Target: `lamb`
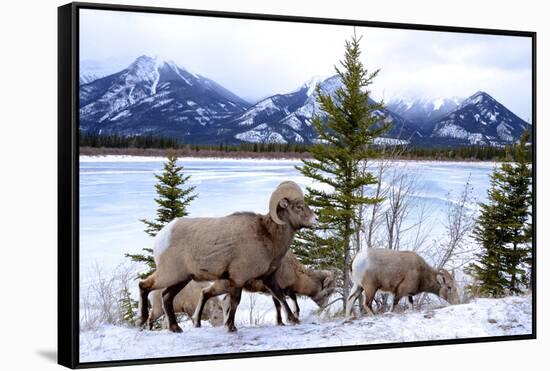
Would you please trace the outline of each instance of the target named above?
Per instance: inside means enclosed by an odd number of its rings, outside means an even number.
[[[316,217],[305,202],[302,191],[296,183],[289,181],[281,182],[271,196],[269,203],[269,212],[265,215],[248,212],[241,212],[218,218],[176,218],[165,226],[156,236],[154,252],[157,270],[139,283],[140,297],[140,316],[138,324],[145,324],[148,317],[148,295],[152,290],[165,289],[162,293],[164,308],[170,332],[182,332],[176,321],[173,305],[173,299],[191,280],[200,281],[215,281],[203,295],[205,299],[200,305],[201,311],[208,297],[226,293],[230,294],[230,307],[226,324],[227,330],[231,332],[236,331],[234,323],[235,312],[240,301],[243,285],[254,279],[260,279],[272,294],[283,306],[290,321],[294,323],[300,323],[291,312],[282,291],[276,282],[274,274],[288,250],[296,232],[303,228],[312,228],[316,222]]]
[[[192,281],[174,297],[174,311],[186,313],[190,318],[193,314],[202,289],[210,285],[210,283]],[[209,321],[212,326],[221,326],[224,322],[222,304],[220,300],[210,300],[204,310],[205,319]],[[153,329],[155,321],[164,314],[162,303],[162,295],[161,290],[156,290],[151,292],[149,296],[152,306],[148,319],[149,329]]]
[[[303,266],[292,252],[288,251],[275,274],[275,278],[277,283],[285,295],[291,298],[294,302],[295,311],[293,312],[296,317],[299,317],[299,308],[297,300],[297,295],[302,295],[310,297],[319,307],[324,308],[335,289],[335,281],[333,272],[326,270],[317,270],[309,269]],[[268,289],[261,280],[253,280],[245,285],[244,289],[249,292],[258,293],[269,293]],[[281,307],[279,301],[273,298],[276,310],[276,319],[278,325],[284,325],[281,316]],[[223,301],[224,309],[228,307],[229,301],[229,297],[225,297]],[[193,321],[200,320],[194,316]]]
[[[387,249],[369,248],[359,252],[353,259],[351,269],[351,276],[354,284],[346,302],[346,315],[350,317],[353,304],[364,289],[364,307],[366,311],[372,313],[372,302],[377,291],[381,290],[393,293],[394,297],[392,311],[393,311],[402,297],[407,296],[412,305],[412,296],[422,292],[434,293],[451,304],[459,303],[456,285],[453,278],[449,272],[443,269],[437,270],[428,265],[424,259],[412,251],[396,251]]]

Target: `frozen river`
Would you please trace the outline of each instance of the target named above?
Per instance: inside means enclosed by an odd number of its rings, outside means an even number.
[[[152,239],[143,232],[144,225],[138,220],[142,218],[154,219],[156,208],[154,186],[156,179],[154,175],[162,172],[163,162],[162,158],[118,157],[82,157],[80,164],[80,263],[83,284],[92,265],[96,263],[109,270],[128,260],[123,253],[141,252],[142,247],[152,247]],[[267,212],[268,199],[273,189],[283,180],[293,180],[302,186],[311,185],[311,181],[300,174],[294,167],[300,164],[298,160],[197,159],[184,157],[180,162],[184,167],[185,174],[191,175],[190,184],[196,186],[198,197],[189,207],[190,216],[222,216],[237,211]],[[428,205],[434,235],[441,232],[449,193],[456,198],[464,188],[464,184],[469,176],[474,190],[472,202],[485,200],[490,174],[494,167],[494,163],[430,162],[407,161],[398,164],[417,176],[417,191],[412,203]]]

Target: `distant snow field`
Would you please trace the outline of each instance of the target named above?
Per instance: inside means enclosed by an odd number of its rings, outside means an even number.
[[[356,345],[481,337],[530,334],[532,310],[530,295],[497,299],[478,299],[470,303],[422,311],[406,311],[402,313],[387,313],[355,319],[321,319],[312,314],[302,318],[301,325],[289,326],[264,325],[255,327],[241,325],[237,333],[227,333],[223,327],[211,328],[205,320],[202,328],[193,328],[188,320],[182,323],[183,333],[177,334],[163,330],[157,331],[141,330],[137,328],[104,325],[94,330],[80,332],[80,361],[84,362],[227,353],[234,353]]]

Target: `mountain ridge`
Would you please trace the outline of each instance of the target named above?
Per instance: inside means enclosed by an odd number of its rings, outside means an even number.
[[[100,77],[80,86],[80,114],[81,130],[88,133],[130,135],[151,134],[176,137],[188,143],[203,144],[237,144],[241,142],[262,143],[317,143],[317,137],[311,122],[314,115],[325,116],[318,105],[316,87],[319,83],[322,93],[333,95],[342,84],[337,75],[326,77],[313,77],[292,92],[275,94],[251,104],[211,79],[191,72],[171,61],[142,55],[135,60],[126,68],[111,75]],[[466,99],[453,97],[428,100],[420,98],[415,100],[394,99],[383,109],[374,113],[382,119],[392,124],[391,130],[381,139],[387,143],[410,143],[414,145],[500,145],[515,141],[529,125],[485,92],[477,92]]]

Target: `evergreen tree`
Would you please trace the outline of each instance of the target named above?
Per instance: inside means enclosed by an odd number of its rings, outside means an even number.
[[[140,219],[146,225],[145,232],[149,235],[153,237],[167,224],[175,218],[188,216],[187,207],[197,196],[194,192],[195,187],[180,188],[190,179],[190,175],[184,176],[182,173],[184,167],[176,165],[177,157],[173,155],[169,155],[167,161],[164,165],[164,169],[162,175],[154,175],[159,180],[155,187],[158,197],[154,199],[158,205],[157,212],[157,216],[155,220]],[[153,248],[143,248],[144,253],[140,254],[126,254],[132,261],[145,263],[149,269],[148,271],[140,274],[138,278],[144,278],[153,273],[156,268],[153,256]]]
[[[119,310],[121,317],[122,321],[131,325],[135,325],[136,316],[137,312],[138,305],[138,301],[132,298],[130,291],[128,287],[123,287],[120,294],[119,305]]]
[[[529,157],[527,144],[528,132],[521,137],[519,144],[511,148],[515,162],[506,161],[500,167],[495,169],[491,177],[490,188],[488,192],[488,202],[480,205],[481,213],[474,231],[474,238],[481,245],[482,250],[478,257],[478,262],[471,264],[467,270],[478,282],[469,289],[478,290],[481,295],[501,296],[507,294],[517,294],[530,285],[531,272],[532,224],[532,213],[531,168],[528,162]]]
[[[369,87],[380,70],[369,73],[360,60],[360,39],[354,34],[350,41],[346,41],[344,60],[340,62],[342,69],[334,67],[342,82],[342,86],[337,89],[334,96],[324,94],[319,85],[316,88],[317,100],[324,115],[314,117],[312,123],[318,135],[319,143],[309,148],[312,159],[302,159],[303,165],[296,167],[303,175],[329,187],[322,190],[307,187],[306,202],[315,209],[319,219],[319,228],[315,231],[306,231],[298,234],[292,247],[294,252],[304,264],[318,268],[335,268],[341,273],[339,284],[343,297],[347,297],[350,285],[351,241],[353,233],[361,226],[357,210],[360,205],[378,203],[380,199],[367,197],[361,191],[365,186],[376,184],[376,177],[370,173],[362,170],[359,165],[374,155],[371,146],[374,139],[388,129],[387,125],[381,123],[381,118],[376,115],[384,106],[369,99]]]

